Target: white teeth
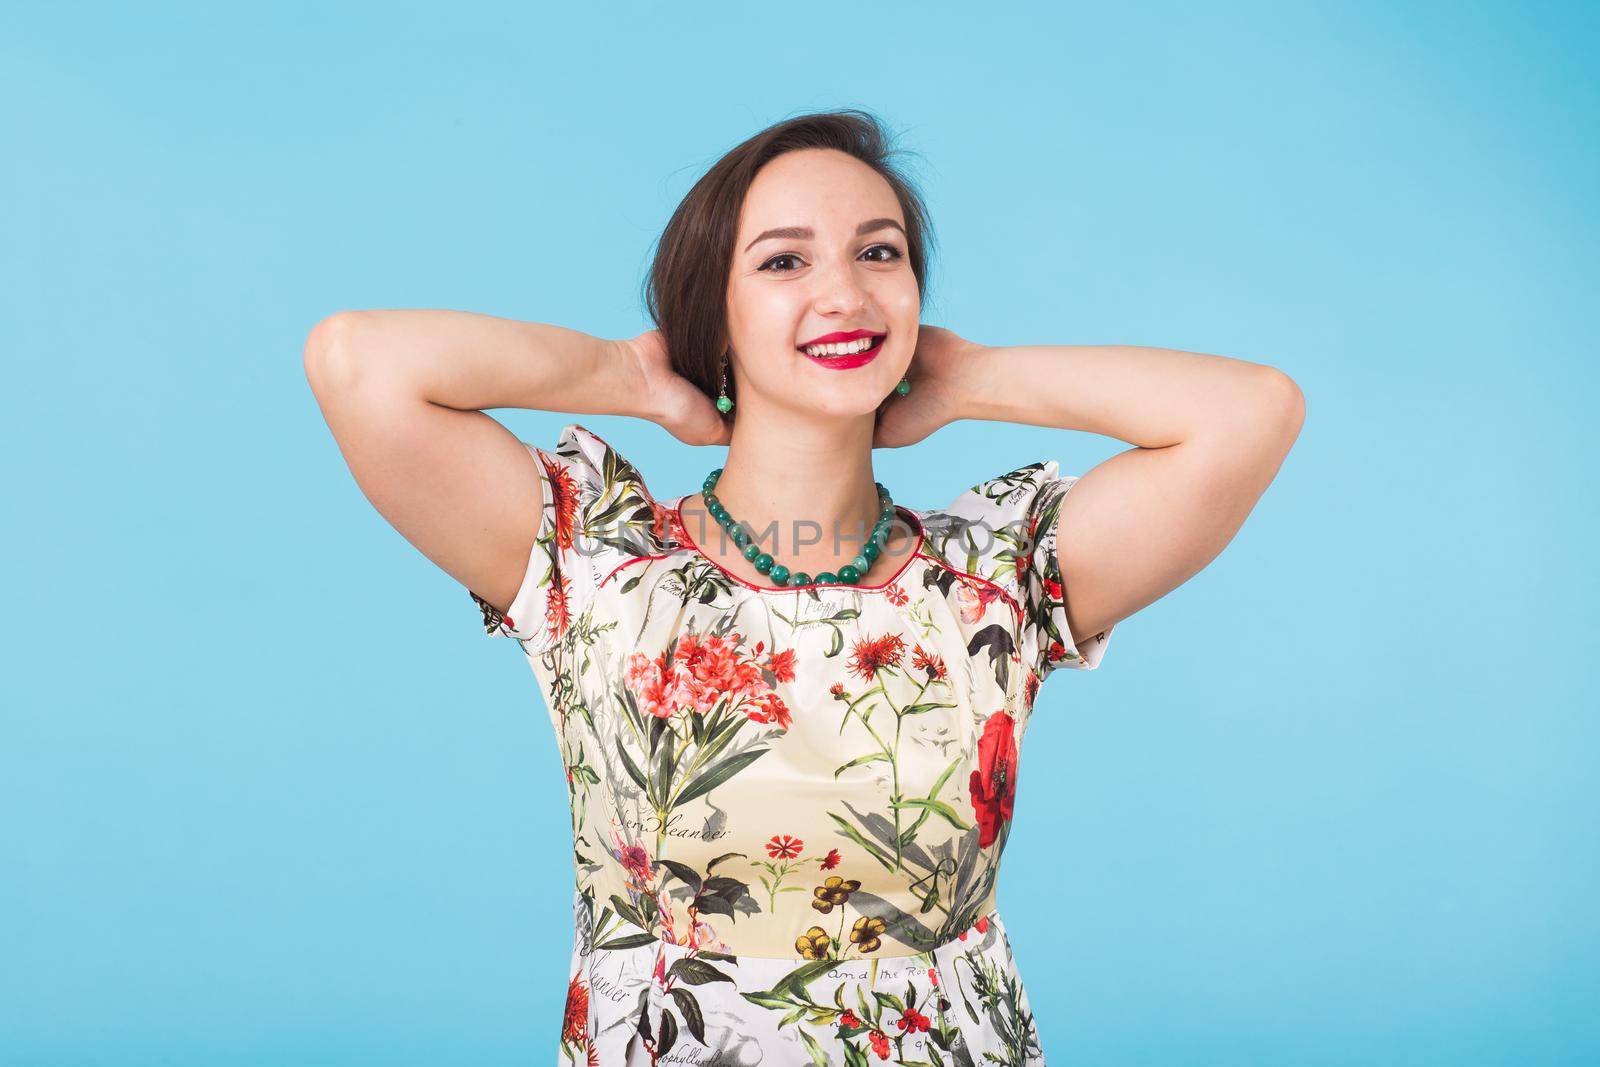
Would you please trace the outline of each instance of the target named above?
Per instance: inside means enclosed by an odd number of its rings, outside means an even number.
[[[801,349],[807,354],[816,357],[824,357],[858,353],[872,347],[877,341],[878,337],[865,337],[849,343],[805,346]]]

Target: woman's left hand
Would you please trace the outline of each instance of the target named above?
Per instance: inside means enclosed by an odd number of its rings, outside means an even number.
[[[905,396],[893,391],[878,407],[873,448],[903,447],[919,442],[943,426],[962,417],[960,403],[965,394],[961,383],[967,357],[979,346],[942,327],[920,324],[913,358],[905,374],[912,388]]]

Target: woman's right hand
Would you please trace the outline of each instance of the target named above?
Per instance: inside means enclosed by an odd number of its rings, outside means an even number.
[[[663,336],[658,329],[651,329],[635,337],[618,341],[620,349],[636,361],[644,392],[640,399],[645,416],[660,425],[678,439],[692,445],[728,445],[731,441],[731,423],[723,417],[710,397],[672,368]]]

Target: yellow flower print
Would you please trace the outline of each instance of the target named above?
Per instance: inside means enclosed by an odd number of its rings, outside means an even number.
[[[851,893],[860,887],[860,881],[855,879],[844,880],[840,876],[835,875],[828,877],[823,885],[814,888],[814,899],[811,903],[814,909],[827,914],[836,906],[843,906],[847,901]]]
[[[827,958],[827,953],[832,941],[830,935],[819,926],[812,926],[806,932],[796,939],[796,948],[802,958],[810,960],[819,960]]]
[[[863,916],[857,919],[851,930],[850,938],[864,953],[875,951],[881,944],[879,935],[884,932],[886,924],[882,918],[875,916]]]

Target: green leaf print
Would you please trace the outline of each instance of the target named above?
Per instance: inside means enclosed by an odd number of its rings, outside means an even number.
[[[654,799],[650,795],[650,789],[642,772],[629,753],[623,739],[619,736],[615,742],[625,770],[629,776],[646,794],[647,798],[654,804]]]
[[[669,795],[676,765],[675,752],[676,735],[670,729],[663,732],[656,750],[656,767],[653,796],[665,798]]]
[[[830,1060],[819,1043],[807,1031],[801,1030],[800,1035],[814,1064],[818,1067],[830,1067]]]
[[[901,709],[898,714],[902,717],[907,717],[926,713],[933,710],[953,708],[959,706],[953,703],[937,702],[918,702]]]
[[[701,1044],[706,1044],[706,1037],[703,1013],[697,1000],[691,991],[680,987],[672,987],[671,993],[690,1032]]]
[[[942,801],[920,798],[909,798],[898,801],[892,801],[893,807],[924,809],[939,815],[957,829],[966,830],[971,828],[970,824],[961,819],[960,815],[948,804]]]
[[[774,1009],[788,1008],[792,1002],[787,996],[767,991],[754,992],[746,991],[741,994],[746,1000],[759,1006]]]
[[[759,747],[744,751],[733,757],[710,768],[688,786],[675,800],[674,807],[684,804],[709,792],[718,785],[728,780],[745,767],[767,753],[768,749]]]
[[[687,956],[676,961],[668,970],[669,976],[676,976],[686,984],[699,985],[714,981],[734,982],[733,978],[700,959]]]
[[[596,943],[595,947],[601,949],[626,949],[642,947],[659,942],[660,938],[654,934],[646,932],[625,935],[600,943]]]
[[[698,872],[689,866],[677,861],[665,858],[661,858],[656,861],[663,866],[680,881],[688,885],[694,894],[698,895],[702,885],[702,880]]]
[[[810,961],[794,969],[774,986],[772,992],[779,995],[787,994],[796,997],[803,997],[806,988],[812,980],[833,968],[837,962],[832,960]]]
[[[616,894],[612,894],[610,898],[611,905],[615,910],[618,916],[638,927],[648,929],[649,925],[636,906],[624,900]]]
[[[658,1059],[669,1051],[675,1043],[678,1031],[675,1017],[670,1012],[662,1011],[654,1058]]]
[[[844,764],[835,770],[834,777],[836,778],[843,772],[852,768],[876,762],[891,762],[891,756],[886,752],[874,752],[856,758]]]
[[[707,878],[701,891],[694,901],[697,910],[706,914],[720,914],[736,919],[736,913],[753,914],[759,911],[759,906],[749,891],[746,883],[730,877],[718,876]],[[702,951],[702,955],[709,956],[709,952]]]
[[[838,826],[841,833],[859,846],[889,871],[894,871],[896,868],[893,857],[863,835],[850,823],[838,815],[830,812],[829,817],[833,819]]]

